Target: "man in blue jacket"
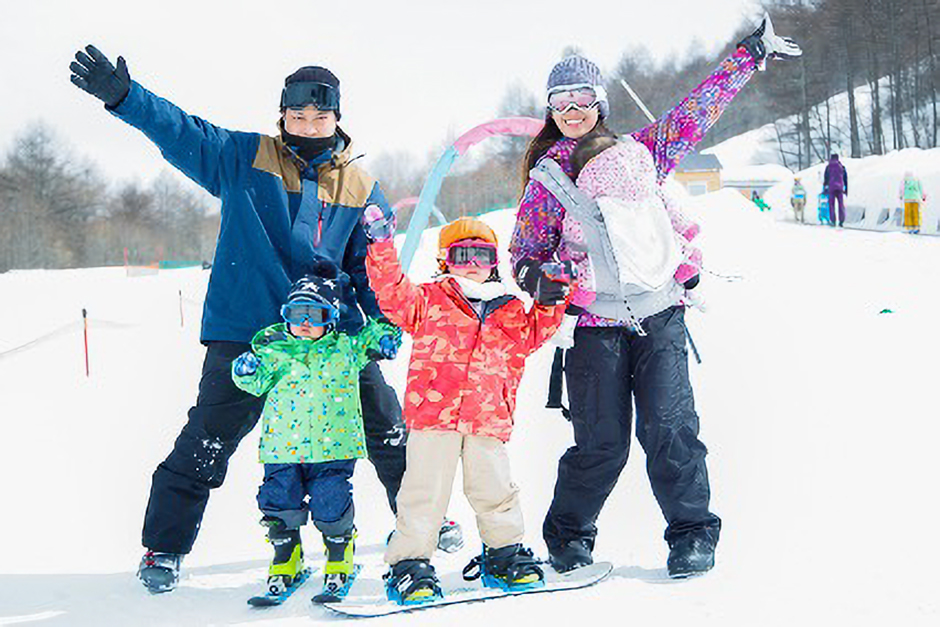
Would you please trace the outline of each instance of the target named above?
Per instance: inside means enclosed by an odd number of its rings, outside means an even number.
[[[109,112],[146,134],[170,163],[222,201],[221,226],[203,310],[201,341],[207,348],[197,400],[169,456],[155,470],[143,530],[143,544],[147,549],[138,574],[151,592],[171,591],[177,584],[181,559],[192,549],[211,490],[222,485],[229,459],[242,438],[256,426],[264,401],[235,388],[231,376],[231,362],[246,350],[255,331],[280,321],[279,311],[292,283],[305,275],[318,259],[327,258],[339,266],[351,277],[351,288],[344,296],[339,330],[354,333],[363,325],[362,314],[379,319],[382,315],[364,269],[367,241],[359,219],[365,207],[374,204],[391,213],[379,185],[351,160],[350,139],[337,125],[341,116],[339,80],[323,67],[304,67],[286,78],[280,104],[280,137],[225,130],[189,114],[131,81],[124,59],[119,56],[116,68],[96,47],[88,46],[70,66],[72,83],[103,101]],[[360,390],[368,452],[393,508],[405,464],[405,434],[396,393],[386,382],[374,361],[361,373]],[[376,357],[393,358],[397,346]]]

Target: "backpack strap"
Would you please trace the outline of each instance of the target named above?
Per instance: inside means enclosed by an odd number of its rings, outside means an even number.
[[[530,171],[530,178],[536,180],[545,187],[548,192],[554,196],[563,207],[581,222],[592,220],[602,220],[603,216],[596,202],[579,189],[554,159],[547,157],[542,159]]]
[[[549,380],[548,397],[545,408],[560,409],[565,419],[571,421],[570,410],[562,404],[562,399],[564,384],[564,349],[559,347],[555,349]]]

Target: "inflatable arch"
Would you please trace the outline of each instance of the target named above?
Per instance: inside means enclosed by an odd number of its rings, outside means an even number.
[[[516,117],[496,119],[473,128],[458,138],[442,155],[431,171],[422,189],[406,233],[405,241],[401,253],[402,268],[407,272],[420,241],[421,235],[427,225],[429,217],[435,206],[436,198],[446,176],[457,159],[468,151],[471,147],[487,138],[497,136],[518,136],[531,137],[537,135],[545,121],[533,118]]]

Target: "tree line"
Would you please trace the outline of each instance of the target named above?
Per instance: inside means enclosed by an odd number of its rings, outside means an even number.
[[[90,163],[72,156],[49,127],[34,123],[18,136],[0,166],[0,272],[12,269],[92,267],[124,264],[125,260],[136,265],[155,263],[164,260],[204,261],[212,259],[219,215],[209,215],[209,202],[198,191],[186,188],[168,171],[161,172],[148,187],[129,181],[112,188]]]
[[[733,102],[699,147],[705,148],[753,129],[774,123],[777,161],[795,171],[825,160],[832,151],[856,158],[908,147],[935,148],[939,138],[937,92],[940,87],[940,0],[776,0],[765,3],[779,33],[795,37],[805,52],[799,61],[773,63],[767,72],[759,73]],[[147,187],[134,182],[111,185],[89,164],[68,154],[49,128],[37,123],[24,131],[0,163],[0,272],[13,268],[64,268],[122,264],[126,248],[132,263],[148,263],[164,259],[211,260],[219,223],[204,193],[164,172]],[[717,62],[754,28],[743,24],[723,49],[710,51],[693,41],[684,55],[657,62],[644,47],[628,48],[606,80],[610,104],[609,128],[627,134],[649,123],[620,84],[628,83],[657,117],[672,108],[713,70]],[[526,144],[525,138],[501,138],[483,143],[446,178],[436,202],[447,219],[517,204],[521,191],[521,163]],[[368,165],[392,202],[419,194],[433,164],[454,138],[450,138],[420,160],[401,153],[380,154]],[[496,116],[544,117],[544,95],[531,93],[520,83],[507,87]],[[401,228],[408,224],[410,209],[398,216]],[[561,58],[578,50],[566,47]]]

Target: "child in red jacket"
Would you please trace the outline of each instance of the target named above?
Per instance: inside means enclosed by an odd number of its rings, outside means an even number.
[[[406,470],[398,496],[397,527],[386,549],[385,560],[392,567],[385,577],[388,599],[404,604],[426,602],[442,596],[439,580],[429,562],[447,508],[458,461],[462,460],[465,494],[474,509],[484,549],[464,570],[465,579],[482,577],[484,586],[517,589],[544,585],[544,575],[530,549],[523,547],[524,528],[517,486],[512,482],[505,444],[511,434],[516,392],[523,371],[525,359],[555,333],[563,317],[570,277],[553,263],[543,264],[535,303],[527,313],[522,301],[508,294],[497,273],[497,238],[490,227],[474,218],[461,218],[441,228],[439,243],[440,274],[434,281],[416,286],[403,274],[393,242],[394,216],[385,215],[377,206],[369,206],[362,221],[371,242],[365,266],[382,311],[392,322],[414,337],[403,414],[409,431],[406,453]]]

